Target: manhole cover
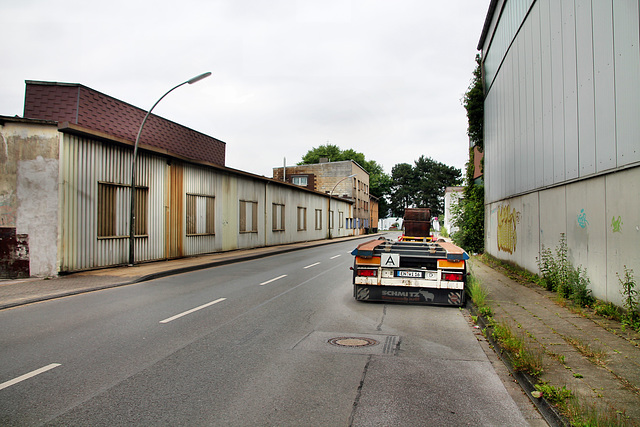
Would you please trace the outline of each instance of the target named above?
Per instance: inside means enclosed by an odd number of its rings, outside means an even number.
[[[336,337],[328,340],[328,344],[329,343],[336,346],[345,347],[364,347],[377,345],[378,341],[370,338],[358,337]]]

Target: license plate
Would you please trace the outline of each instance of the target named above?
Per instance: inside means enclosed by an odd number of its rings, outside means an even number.
[[[408,271],[396,270],[395,273],[395,277],[408,278],[422,278],[424,277],[424,273],[420,271]]]

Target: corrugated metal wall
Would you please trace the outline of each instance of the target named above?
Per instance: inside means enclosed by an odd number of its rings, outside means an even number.
[[[146,191],[146,221],[136,221],[142,224],[146,222],[147,230],[136,230],[135,249],[135,261],[139,262],[194,255],[212,252],[326,238],[328,233],[326,214],[328,207],[328,197],[260,179],[169,159],[142,151],[137,156],[136,184],[140,198]],[[64,133],[61,154],[61,216],[60,271],[69,272],[128,263],[129,242],[130,184],[132,151],[126,147]],[[251,218],[257,224],[257,232],[239,233],[239,204],[241,200],[257,202],[257,211]],[[272,203],[284,205],[285,230],[273,230]],[[309,225],[305,231],[297,231],[296,214],[298,206],[307,207]],[[332,209],[343,213],[347,219],[351,216],[350,204],[333,198]],[[316,209],[322,210],[322,229],[315,229],[313,216]],[[354,230],[336,227],[332,232],[333,237],[350,235]],[[190,221],[204,221],[191,228],[201,232],[187,234],[187,215]],[[210,220],[214,220],[213,233],[202,233]],[[203,199],[187,206],[187,194]],[[98,221],[110,221],[114,221],[98,227]],[[98,209],[104,210],[99,216]]]
[[[61,156],[61,179],[62,185],[61,212],[62,234],[60,267],[61,271],[72,271],[126,263],[128,259],[128,230],[130,206],[131,151],[115,145],[103,143],[72,135],[64,134]],[[164,216],[165,160],[154,156],[139,156],[137,160],[137,185],[148,188],[148,212],[147,225],[148,238],[136,237],[136,260],[147,260],[162,259],[164,255]],[[98,183],[109,183],[118,185],[115,210],[116,214],[116,237],[98,238],[97,224],[98,196]]]
[[[487,202],[492,202],[640,162],[640,101],[640,86],[639,13],[637,0],[536,0],[508,0],[505,5],[490,46],[484,53],[485,79],[488,90],[485,103],[485,175]]]

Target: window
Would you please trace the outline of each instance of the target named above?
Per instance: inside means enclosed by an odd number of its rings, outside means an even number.
[[[272,206],[272,231],[285,231],[285,212],[283,204],[277,204],[273,203]]]
[[[329,217],[328,221],[329,223],[329,227],[330,229],[334,229],[334,211],[330,210],[329,213]]]
[[[308,184],[308,180],[307,176],[293,176],[292,179],[292,183],[296,185],[305,186],[305,188]]]
[[[298,231],[303,231],[307,229],[307,225],[306,212],[307,208],[305,207],[298,207],[297,210],[297,227]]]
[[[212,196],[208,196],[192,194],[186,194],[186,235],[211,235],[215,233],[215,198]]]
[[[339,220],[338,225],[339,223],[339,228],[343,228],[344,220],[344,212],[340,211],[339,212]]]
[[[241,200],[239,204],[239,233],[257,233],[258,218],[258,203],[253,201],[247,201]]]
[[[125,237],[129,235],[130,199],[130,186],[118,184],[98,182],[98,189],[97,212],[97,236],[101,238]],[[148,187],[136,187],[135,196],[135,235],[140,236],[147,235],[147,215]]]
[[[320,209],[316,209],[315,212],[315,229],[317,230],[321,230],[322,228],[322,210]]]

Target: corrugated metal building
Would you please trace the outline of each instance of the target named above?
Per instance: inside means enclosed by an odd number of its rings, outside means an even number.
[[[595,297],[620,304],[621,298],[617,274],[623,272],[625,265],[640,274],[640,85],[639,1],[632,0],[492,0],[478,48],[482,50],[485,93],[484,177],[485,181],[485,247],[490,254],[537,272],[536,260],[542,248],[556,248],[562,232],[566,236],[570,259],[574,265],[586,268]]]
[[[80,85],[29,82],[24,113],[43,116],[39,118],[0,117],[0,140],[4,147],[0,154],[0,277],[52,276],[61,273],[126,264],[128,260],[131,169],[135,134],[128,131],[133,122],[120,126],[107,123],[139,109]],[[136,228],[135,247],[136,263],[216,252],[327,238],[329,209],[344,218],[353,218],[352,202],[332,199],[326,194],[233,169],[224,167],[224,143],[215,139],[153,115],[153,129],[140,145],[136,163]],[[60,99],[59,92],[71,89],[89,92],[81,96],[68,96],[68,103],[42,102],[42,90],[38,95],[41,99],[35,104],[29,94],[31,86],[44,87],[58,93],[48,99]],[[331,236],[350,236],[355,230],[345,227],[345,223],[332,223]],[[83,97],[102,99],[100,103],[82,103]],[[111,119],[105,120],[98,107],[103,104]],[[181,145],[203,145],[203,151]],[[102,117],[91,118],[90,109]],[[56,112],[60,105],[72,106]]]

